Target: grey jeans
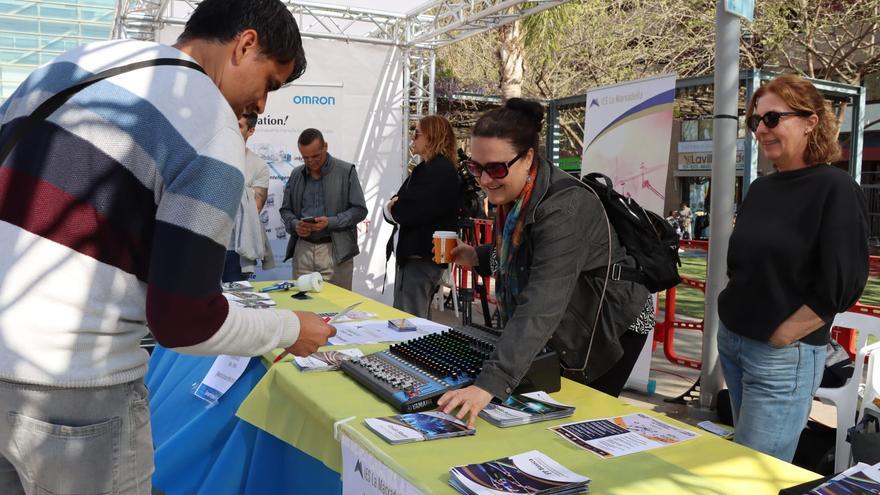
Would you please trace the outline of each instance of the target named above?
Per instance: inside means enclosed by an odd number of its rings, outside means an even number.
[[[431,299],[439,285],[445,268],[429,259],[420,259],[407,259],[403,265],[398,265],[395,280],[393,307],[418,317],[430,319],[431,315],[430,305]]]
[[[151,480],[154,464],[147,392],[142,380],[107,387],[87,388],[61,388],[0,381],[0,495],[148,495],[151,491]]]

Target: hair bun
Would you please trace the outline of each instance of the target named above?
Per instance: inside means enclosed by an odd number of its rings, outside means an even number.
[[[519,98],[511,98],[505,102],[504,107],[511,110],[519,112],[525,115],[530,121],[534,123],[535,127],[539,132],[542,129],[544,117],[544,108],[540,103],[534,100]]]

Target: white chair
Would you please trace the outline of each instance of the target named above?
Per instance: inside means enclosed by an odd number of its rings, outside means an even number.
[[[880,404],[874,403],[874,399],[880,399],[880,342],[877,342],[864,348],[868,358],[867,365],[867,373],[865,385],[862,395],[862,401],[859,410],[859,420],[863,417],[866,409],[872,409],[880,413]]]
[[[851,451],[850,445],[846,440],[847,432],[855,423],[859,399],[859,388],[863,375],[865,356],[870,349],[866,345],[869,335],[880,341],[880,317],[854,312],[845,312],[837,315],[834,320],[833,326],[838,326],[857,329],[856,345],[857,353],[855,359],[853,376],[841,387],[835,388],[819,388],[814,396],[824,402],[830,402],[836,407],[837,417],[837,425],[835,449],[835,472],[839,473],[849,467]]]

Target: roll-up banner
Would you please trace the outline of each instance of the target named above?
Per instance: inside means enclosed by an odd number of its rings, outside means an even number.
[[[586,97],[585,132],[581,171],[582,175],[592,172],[601,172],[611,178],[617,191],[626,196],[633,197],[641,206],[664,216],[663,211],[672,127],[676,75],[670,74],[589,90]]]
[[[582,175],[593,172],[600,172],[611,178],[615,189],[623,195],[634,198],[642,207],[664,216],[665,189],[668,171],[676,75],[670,74],[589,90],[586,97],[585,132],[581,171]],[[625,386],[652,394],[656,383],[649,379],[653,335],[652,330]]]

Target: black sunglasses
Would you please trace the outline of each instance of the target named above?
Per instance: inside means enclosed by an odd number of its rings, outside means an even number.
[[[509,173],[509,168],[528,153],[528,149],[517,154],[512,160],[505,162],[490,162],[485,164],[481,164],[473,160],[465,160],[463,164],[475,178],[479,179],[484,172],[494,179],[504,179]]]
[[[752,115],[748,120],[748,127],[752,132],[756,132],[760,123],[762,120],[767,128],[774,128],[778,125],[781,118],[785,116],[793,116],[808,117],[814,113],[807,111],[780,112],[770,111],[762,115]]]

